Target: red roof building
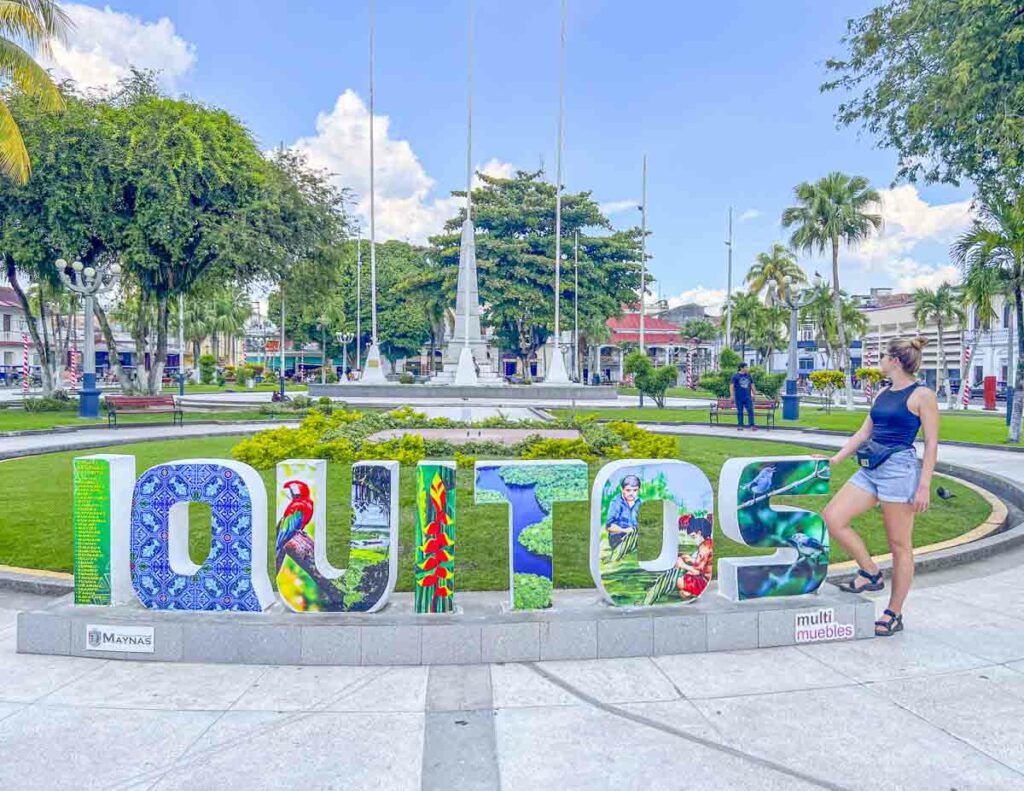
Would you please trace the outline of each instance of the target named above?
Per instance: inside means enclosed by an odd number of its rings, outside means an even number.
[[[644,317],[644,340],[646,346],[682,346],[683,342],[680,325],[649,315]],[[639,345],[640,337],[640,315],[636,313],[628,313],[618,317],[609,318],[606,323],[611,331],[609,344],[614,345],[631,343]]]

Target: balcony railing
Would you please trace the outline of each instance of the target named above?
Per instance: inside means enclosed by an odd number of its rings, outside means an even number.
[[[21,344],[22,340],[22,332],[18,331],[0,331],[0,343],[10,344],[15,343]]]
[[[964,344],[969,345],[974,342],[974,336],[978,335],[978,344],[981,346],[1006,345],[1010,339],[1007,337],[1008,330],[1005,328],[996,330],[973,330],[964,332]]]

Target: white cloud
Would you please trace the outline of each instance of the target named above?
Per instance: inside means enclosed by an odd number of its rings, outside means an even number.
[[[482,165],[478,165],[474,170],[474,175],[473,184],[474,188],[481,186],[480,174],[495,178],[510,179],[514,177],[517,169],[512,163],[502,161],[496,158],[492,158]]]
[[[138,17],[112,10],[108,5],[101,9],[79,4],[63,4],[73,23],[67,42],[53,41],[51,57],[41,59],[44,66],[51,68],[57,77],[74,79],[82,88],[109,88],[128,75],[131,67],[158,70],[163,87],[173,91],[177,80],[191,69],[196,62],[195,47],[179,36],[169,18],[163,17],[154,22],[146,22]]]
[[[881,211],[884,221],[883,229],[857,246],[850,255],[869,269],[891,270],[895,260],[906,256],[921,244],[936,243],[947,245],[967,226],[972,217],[971,200],[932,205],[922,199],[914,185],[903,185],[893,189],[879,190],[882,200]]]
[[[634,199],[630,200],[623,200],[611,201],[599,204],[599,209],[603,215],[607,217],[616,214],[631,210],[636,211],[640,201]]]
[[[376,228],[378,239],[400,239],[421,244],[441,230],[444,222],[457,213],[464,199],[451,197],[432,198],[435,182],[426,172],[408,141],[390,137],[390,117],[376,114],[374,121],[375,152]],[[306,154],[311,165],[329,171],[339,185],[352,189],[357,197],[356,210],[362,216],[365,235],[369,220],[369,112],[362,99],[351,88],[339,96],[332,111],[317,115],[315,135],[298,139],[292,147]],[[492,159],[481,170],[502,174],[509,166]]]
[[[761,211],[751,208],[753,209],[748,209],[741,213],[738,217],[738,222],[744,222],[755,219],[761,215]]]
[[[921,288],[935,289],[944,283],[957,284],[960,280],[960,274],[957,268],[952,265],[932,266],[907,258],[897,260],[892,263],[891,270],[896,280],[896,286],[899,291],[908,292]]]
[[[720,313],[721,308],[726,298],[726,293],[724,289],[713,289],[698,285],[697,287],[685,290],[677,295],[666,299],[670,308],[685,304],[697,304],[709,309],[708,312],[716,315]]]

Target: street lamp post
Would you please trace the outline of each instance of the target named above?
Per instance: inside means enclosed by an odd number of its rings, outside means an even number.
[[[795,294],[792,287],[792,281],[787,277],[782,282],[784,295],[783,300],[790,310],[790,320],[787,376],[783,398],[783,420],[799,420],[799,395],[797,391],[798,371],[798,339],[797,341],[799,311],[810,303],[811,299],[809,294],[806,290]]]
[[[96,295],[109,289],[121,271],[121,265],[116,262],[108,266],[84,266],[78,259],[70,265],[63,259],[57,259],[56,264],[62,280],[69,290],[83,298],[85,318],[83,329],[84,339],[84,360],[83,383],[79,393],[79,418],[99,418],[99,400],[100,392],[96,385],[95,350],[95,342],[93,325],[94,315],[94,302]],[[118,354],[116,349],[108,350],[108,354]]]
[[[326,334],[327,318],[322,315],[318,318],[317,326],[321,331],[321,385],[326,384],[326,370],[327,366],[326,345]]]
[[[337,332],[335,336],[338,343],[342,345],[343,349],[342,364],[342,371],[339,379],[339,383],[344,383],[347,379],[347,350],[348,344],[358,337],[353,332]]]

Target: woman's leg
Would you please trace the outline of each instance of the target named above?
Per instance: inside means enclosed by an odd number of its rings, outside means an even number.
[[[864,542],[857,532],[851,528],[850,524],[855,517],[871,509],[878,502],[873,494],[848,481],[824,509],[823,516],[831,538],[842,547],[847,554],[859,564],[860,568],[873,575],[878,573],[878,566],[873,560]],[[854,585],[860,587],[860,583],[869,584],[861,577],[859,582],[855,580]]]
[[[892,579],[889,609],[898,614],[902,612],[902,607],[910,589],[914,573],[914,558],[912,548],[912,533],[915,514],[913,504],[905,503],[882,503],[883,517],[892,556]]]

